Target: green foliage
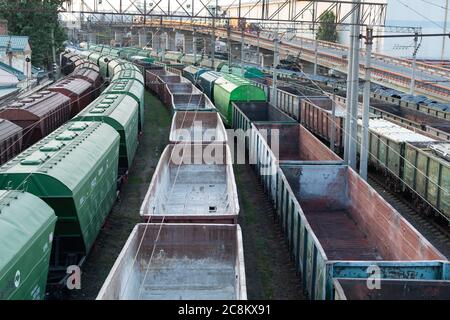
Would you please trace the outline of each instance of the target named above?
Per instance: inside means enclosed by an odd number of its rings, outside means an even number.
[[[58,16],[58,9],[65,0],[0,0],[0,18],[8,20],[8,26],[9,34],[16,35],[28,36],[30,40],[30,44],[32,51],[32,64],[40,67],[49,68],[53,62],[51,33],[53,28],[54,33],[56,52],[57,54],[63,50],[63,43],[67,38],[66,33],[59,23]]]
[[[334,13],[330,11],[328,11],[323,14],[320,18],[320,23],[316,37],[316,39],[326,41],[333,42],[337,42],[337,32],[335,22],[335,18],[336,18]]]

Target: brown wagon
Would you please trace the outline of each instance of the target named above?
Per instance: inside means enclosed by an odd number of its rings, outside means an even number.
[[[85,80],[72,77],[62,79],[53,85],[47,88],[49,91],[58,92],[70,98],[71,102],[71,116],[74,117],[89,104],[95,99],[95,91],[91,83]]]
[[[22,133],[23,129],[19,126],[9,121],[4,119],[0,119],[0,165],[6,162],[12,158],[20,152],[22,147]]]
[[[28,147],[49,134],[70,119],[70,99],[63,94],[45,90],[13,103],[0,110],[0,118],[6,119],[23,128],[23,147]]]

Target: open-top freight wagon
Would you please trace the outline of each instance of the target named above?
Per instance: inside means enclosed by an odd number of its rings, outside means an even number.
[[[202,143],[204,142],[227,143],[227,133],[219,114],[216,112],[207,112],[185,111],[177,111],[174,115],[172,121],[169,139],[169,143]]]
[[[96,300],[226,300],[246,300],[247,296],[242,238],[241,230],[238,225],[202,224],[181,224],[160,223],[156,224],[140,224],[136,225],[116,261],[98,295]]]
[[[159,162],[140,210],[141,217],[147,222],[180,222],[203,223],[236,223],[239,211],[239,205],[230,151],[228,145],[210,143],[208,144],[184,144],[168,145],[162,154]]]

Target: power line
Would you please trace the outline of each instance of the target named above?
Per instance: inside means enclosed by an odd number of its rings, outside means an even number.
[[[431,5],[442,9],[448,11],[450,11],[450,9],[447,8],[438,4],[425,0],[420,0],[423,2]]]
[[[398,0],[397,0],[398,2],[415,13],[423,18],[428,21],[432,23],[436,26],[440,28],[441,29],[443,29],[443,26],[430,19],[426,16],[421,13],[403,2],[404,1]]]

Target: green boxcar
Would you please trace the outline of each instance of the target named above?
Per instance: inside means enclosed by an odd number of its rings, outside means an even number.
[[[93,51],[88,56],[88,60],[96,64],[97,65],[99,65],[99,61],[102,56],[104,56],[101,52]]]
[[[108,77],[108,65],[109,61],[114,59],[114,57],[98,52],[92,52],[88,57],[89,61],[90,61],[98,65],[100,69],[100,75],[104,78]]]
[[[109,125],[101,123],[89,122],[69,122],[4,165],[0,169],[0,189],[8,188],[23,189],[39,197],[52,207],[58,217],[55,233],[52,263],[55,271],[64,271],[66,266],[79,263],[80,259],[89,252],[97,235],[116,199],[120,137],[118,133]]]
[[[156,60],[154,58],[150,57],[143,56],[139,55],[135,55],[130,57],[129,61],[134,62],[136,61],[141,62],[148,63],[152,63]]]
[[[183,54],[179,52],[173,51],[166,51],[164,55],[164,60],[176,63],[180,63],[181,60],[183,56]]]
[[[57,219],[52,208],[39,198],[29,193],[18,191],[8,191],[0,190],[0,300],[39,300],[44,299],[55,225]]]
[[[123,59],[128,59],[126,58],[130,55],[138,54],[137,53],[139,50],[136,48],[124,48],[120,51],[119,56],[119,57]]]
[[[186,66],[182,71],[182,76],[184,77],[190,81],[195,85],[198,83],[200,75],[210,70],[206,68],[204,68],[193,66]]]
[[[107,46],[103,47],[102,53],[106,55],[111,55],[111,52],[112,48]]]
[[[120,49],[121,48],[111,48],[110,55],[114,56],[115,57],[119,57]]]
[[[132,79],[120,79],[113,82],[107,87],[103,93],[103,95],[126,94],[133,98],[139,105],[139,130],[142,130],[144,123],[143,124],[144,118],[144,85],[139,81]]]
[[[406,143],[405,162],[405,169],[404,180],[406,185],[428,201],[433,206],[450,222],[450,162],[446,159],[433,152],[433,146],[446,145],[448,150],[450,143],[446,142],[435,142],[433,143]]]
[[[115,75],[117,73],[121,71],[128,70],[133,70],[138,72],[142,72],[141,71],[137,66],[130,62],[129,62],[125,61],[127,62],[121,63],[112,68],[111,77]]]
[[[120,137],[119,164],[119,168],[129,169],[134,158],[138,143],[138,131],[139,105],[132,97],[122,94],[115,94],[113,95],[103,95],[98,98],[74,118],[72,121],[92,121],[103,122],[109,124],[119,133]]]
[[[117,72],[115,72],[111,80],[111,82],[118,80],[124,79],[129,80],[136,80],[143,84],[144,86],[144,79],[143,74],[139,71],[132,69],[124,69],[126,70],[121,70]]]
[[[244,79],[234,75],[225,75],[222,77],[217,79],[214,84],[214,103],[216,107],[220,112],[226,124],[232,125],[232,102],[251,102],[266,101],[266,95],[263,89],[257,87]]]
[[[224,75],[219,72],[213,71],[207,71],[199,76],[199,80],[198,82],[199,86],[203,92],[204,93],[212,100],[213,100],[214,96],[214,85],[215,81],[223,76]]]
[[[369,161],[375,166],[384,169],[390,174],[403,180],[404,172],[404,167],[405,145],[406,142],[421,142],[434,141],[432,139],[407,129],[383,119],[371,119],[369,123]],[[361,127],[362,123],[360,119],[358,122],[358,150],[360,150],[361,136]]]
[[[234,75],[249,79],[262,78],[266,77],[265,76],[263,72],[257,68],[253,67],[245,66],[242,68],[239,66],[232,66],[230,71],[230,68],[228,64],[223,64],[219,67],[218,71],[228,74],[234,74]]]

